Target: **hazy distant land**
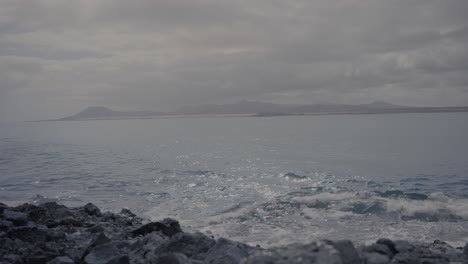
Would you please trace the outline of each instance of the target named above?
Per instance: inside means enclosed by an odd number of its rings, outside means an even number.
[[[322,104],[300,105],[293,105],[269,103],[243,100],[237,103],[229,104],[208,104],[204,105],[183,107],[173,112],[137,111],[116,111],[101,106],[89,107],[77,114],[70,116],[54,120],[53,121],[105,120],[116,119],[141,119],[164,118],[221,116],[227,117],[236,116],[266,117],[271,116],[294,115],[325,115],[348,114],[383,114],[406,113],[427,113],[450,112],[468,112],[468,107],[412,107],[396,105],[381,101],[377,101],[369,104],[352,105],[340,104]]]

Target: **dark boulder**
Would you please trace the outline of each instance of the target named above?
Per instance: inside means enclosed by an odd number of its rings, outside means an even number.
[[[93,216],[101,217],[102,215],[102,214],[99,208],[95,205],[91,203],[87,203],[83,208],[85,212],[86,213]]]
[[[75,262],[72,259],[67,256],[59,256],[48,262],[48,264],[72,264]]]
[[[0,240],[0,256],[3,252],[3,254],[7,253],[11,253],[15,250],[14,249],[18,248],[17,242],[8,237],[1,237]]]
[[[7,232],[7,234],[10,238],[17,239],[27,242],[32,243],[42,243],[46,241],[47,235],[47,230],[42,228],[25,226],[26,227],[17,227],[12,229]]]
[[[390,263],[395,264],[446,264],[450,263],[449,259],[446,257],[438,254],[426,253],[418,253],[412,252],[414,253],[404,253],[398,254],[394,257]]]
[[[35,256],[30,256],[26,258],[26,264],[45,264],[47,263],[49,259],[48,260],[47,256],[42,255],[39,255]]]
[[[96,247],[100,245],[105,244],[111,242],[111,240],[110,239],[106,237],[104,233],[99,233],[91,242],[82,252],[80,259],[80,261],[84,261],[85,257]]]
[[[125,209],[121,209],[120,214],[133,218],[137,216],[132,212],[130,210],[123,208]]]
[[[179,233],[170,238],[170,239],[159,247],[155,249],[155,254],[158,254],[158,252],[174,252],[183,254],[191,259],[200,260],[204,259],[207,252],[215,245],[215,240],[201,233],[197,233],[192,234],[184,233]]]
[[[63,205],[60,205],[55,202],[48,202],[40,205],[42,207],[46,209],[47,209],[48,213],[52,218],[57,219],[68,217],[76,217],[72,210],[71,210],[67,207]]]
[[[397,253],[396,246],[394,242],[389,239],[382,238],[377,240],[376,244],[380,244],[384,245],[388,247],[392,253],[393,255]]]
[[[185,255],[178,253],[166,253],[168,254],[163,254],[158,258],[157,263],[166,264],[189,264],[194,263],[188,259]]]
[[[255,264],[259,263],[266,264],[298,264],[302,263],[309,264],[315,263],[332,264],[342,264],[343,262],[340,255],[333,246],[326,242],[314,242],[306,245],[292,244],[284,247],[261,251],[255,253],[248,256],[242,263],[245,264]]]
[[[105,231],[104,227],[102,225],[98,224],[95,225],[87,229],[89,232],[94,233],[101,233]]]
[[[213,247],[211,247],[207,253],[205,258],[205,262],[211,264],[235,264],[240,263],[240,261],[248,256],[248,250],[250,247],[244,244],[239,243],[235,242],[222,238],[220,238]]]
[[[274,248],[264,249],[221,238],[217,240],[201,233],[183,233],[177,221],[170,219],[141,225],[142,220],[126,209],[117,214],[107,212],[102,214],[98,208],[91,204],[75,208],[69,208],[53,202],[39,205],[24,204],[16,207],[9,207],[0,203],[0,264],[15,263],[21,264],[36,263],[67,264],[72,263],[141,264],[145,263],[216,264],[253,263],[284,264],[289,263],[362,264],[407,263],[425,264],[438,263],[468,263],[468,246],[455,248],[446,243],[437,240],[431,243],[410,243],[406,241],[392,241],[388,239],[380,239],[374,244],[357,248],[349,241],[319,241],[303,245],[295,244]]]
[[[5,255],[1,258],[0,259],[1,262],[2,258],[5,263],[19,264],[23,263],[22,259],[20,255],[12,254],[9,254]]]
[[[333,246],[339,253],[343,263],[346,264],[350,264],[361,263],[360,257],[358,252],[351,241],[347,240],[342,240],[340,241],[324,241],[327,243]]]
[[[399,253],[405,253],[412,252],[415,248],[416,247],[407,241],[403,240],[396,240],[398,241],[394,241],[395,246],[395,250]]]
[[[24,207],[22,208],[23,212],[27,213],[31,221],[33,221],[37,223],[45,224],[50,221],[52,221],[52,217],[50,216],[48,211],[46,208],[39,206],[31,205],[27,204],[22,206]]]
[[[386,264],[390,262],[390,258],[386,255],[374,252],[366,252],[362,255],[364,256],[364,260],[366,264]]]
[[[120,255],[113,258],[106,262],[106,264],[129,264],[130,262],[130,260],[128,256],[126,255]]]
[[[117,218],[118,217],[114,214],[110,212],[104,212],[106,213],[102,214],[102,220],[106,222],[112,222],[116,220]]]
[[[13,222],[6,220],[1,220],[0,218],[0,231],[4,231],[3,232],[7,231],[13,226]]]
[[[182,231],[178,221],[168,218],[165,219],[159,222],[152,222],[148,223],[133,231],[130,233],[134,236],[144,235],[148,234],[152,232],[160,232],[166,236],[172,237],[173,236],[178,233],[181,233]]]
[[[73,217],[63,217],[65,218],[58,219],[54,221],[51,221],[47,222],[47,227],[49,228],[53,228],[61,226],[70,227],[79,227],[83,226],[83,224],[80,220],[76,219]],[[73,228],[72,230],[74,230]]]
[[[20,226],[22,225],[26,225],[28,218],[26,214],[22,212],[18,212],[7,209],[6,208],[3,212],[3,215],[4,219],[5,219],[12,222],[16,225]]]
[[[456,251],[455,250],[453,247],[448,244],[444,242],[439,240],[435,240],[434,242],[430,244],[430,247],[431,251],[444,254],[452,252]]]
[[[64,240],[66,237],[66,233],[60,230],[57,230],[51,229],[47,231],[46,235],[47,241],[57,241]]]
[[[390,248],[387,245],[383,244],[373,244],[364,248],[364,252],[375,253],[381,254],[387,256],[390,260],[394,255],[394,254]]]
[[[5,204],[0,202],[0,216],[2,214],[5,209],[9,209],[9,206]]]
[[[112,242],[101,244],[96,246],[92,248],[90,252],[86,255],[84,259],[86,263],[91,264],[120,263],[124,264],[129,262],[128,256],[124,253],[129,246],[128,242],[118,241],[112,241]]]

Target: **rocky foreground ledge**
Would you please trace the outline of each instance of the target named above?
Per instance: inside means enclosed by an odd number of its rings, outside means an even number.
[[[184,233],[177,221],[168,218],[158,222],[143,223],[143,220],[127,209],[122,209],[120,213],[101,212],[98,207],[90,203],[81,207],[71,208],[52,202],[39,205],[25,204],[13,207],[0,203],[0,263],[48,263],[57,264],[80,263],[113,263],[117,264],[134,263],[276,263],[410,263],[468,263],[468,245],[463,248],[454,248],[444,242],[436,241],[432,243],[415,245],[405,241],[393,241],[386,239],[380,239],[375,244],[356,248],[351,241],[332,241],[324,240],[304,245],[294,244],[283,247],[268,249],[255,247],[221,238],[216,240],[201,233]]]

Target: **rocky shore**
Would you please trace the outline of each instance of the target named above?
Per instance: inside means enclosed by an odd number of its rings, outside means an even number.
[[[90,203],[81,207],[71,208],[52,202],[39,205],[25,204],[13,208],[0,202],[0,263],[16,263],[20,264],[37,263],[65,264],[72,263],[113,263],[117,264],[134,263],[268,263],[370,263],[468,263],[468,244],[463,248],[454,248],[443,242],[413,244],[406,241],[393,241],[382,238],[372,245],[355,247],[351,241],[333,241],[323,240],[304,245],[294,244],[285,247],[265,249],[251,246],[222,238],[218,239],[199,233],[184,233],[177,221],[169,218],[156,222],[145,222],[127,209],[122,209],[119,213],[101,212],[99,208]]]

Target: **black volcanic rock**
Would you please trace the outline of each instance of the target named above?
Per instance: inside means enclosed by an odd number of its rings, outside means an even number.
[[[102,215],[101,212],[97,206],[91,203],[88,203],[83,207],[85,212],[90,215],[98,216],[98,217]]]
[[[25,214],[26,213],[13,211],[7,209],[3,211],[3,216],[7,221],[11,221],[12,222],[16,225],[24,225],[27,223],[28,219],[27,215]]]
[[[343,264],[347,264],[360,263],[360,257],[358,252],[351,241],[347,240],[344,240],[340,241],[325,241],[331,245],[338,251],[343,262]]]
[[[152,222],[144,225],[133,231],[132,230],[132,235],[134,236],[145,235],[150,233],[159,231],[164,235],[170,237],[171,237],[176,234],[182,232],[179,223],[175,220],[168,218],[167,218],[160,222]]]
[[[110,212],[101,213],[95,205],[89,204],[82,207],[71,208],[55,203],[47,203],[40,205],[24,204],[13,208],[0,203],[0,264],[17,263],[24,264],[33,263],[69,264],[74,263],[106,264],[149,263],[178,263],[185,264],[208,263],[212,264],[263,263],[328,263],[338,264],[375,263],[468,263],[468,245],[463,248],[454,248],[444,242],[436,240],[432,243],[412,244],[406,241],[392,241],[388,239],[379,239],[375,244],[356,248],[351,241],[318,241],[303,245],[297,244],[274,248],[264,249],[221,238],[216,240],[201,233],[184,233],[176,220],[170,219],[142,224],[142,220],[126,208],[118,214]]]

